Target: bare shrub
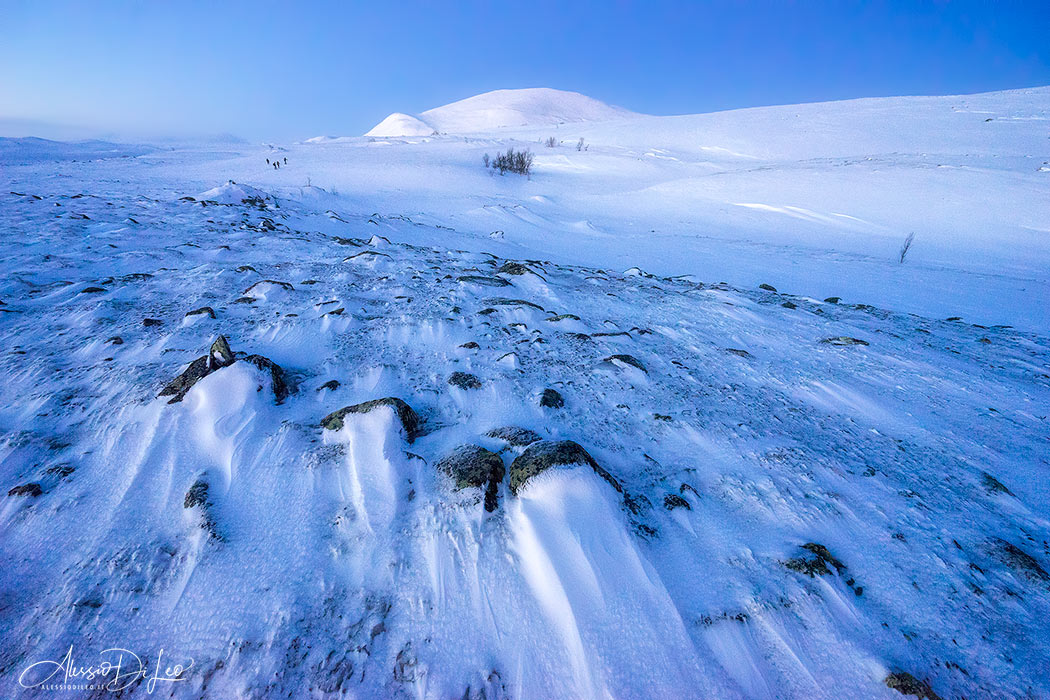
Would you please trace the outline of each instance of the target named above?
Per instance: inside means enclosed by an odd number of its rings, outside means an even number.
[[[502,175],[509,171],[510,172],[528,176],[531,174],[531,169],[533,161],[533,154],[528,150],[516,151],[512,148],[508,148],[507,153],[497,153],[496,158],[492,161],[493,167]]]
[[[576,149],[578,152],[583,150],[584,146],[584,139],[585,138],[581,137],[580,138],[576,145]]]
[[[490,157],[488,153],[485,153],[483,157],[483,161],[485,169],[486,168],[488,168],[490,164]]]
[[[546,139],[545,144],[547,148],[553,148],[557,145],[557,141],[555,137],[551,136]]]
[[[915,236],[914,232],[910,232],[906,238],[899,252],[899,263],[903,264],[910,249],[913,243]]]

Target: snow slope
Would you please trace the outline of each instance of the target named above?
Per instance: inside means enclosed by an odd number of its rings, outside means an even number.
[[[1049,697],[1050,633],[1050,336],[1047,319],[1045,127],[1050,91],[1041,89],[955,98],[900,98],[668,118],[652,117],[409,140],[352,138],[276,147],[195,147],[99,161],[6,163],[0,172],[0,557],[0,679],[5,697],[53,697],[29,665],[74,651],[79,666],[116,647],[190,667],[174,681],[131,680],[130,697],[701,698],[901,698],[900,683],[945,697]],[[491,450],[503,469],[483,487],[463,486],[441,466],[465,444]],[[574,441],[587,451],[524,480],[528,442]],[[480,156],[509,146],[535,149],[533,179],[493,175]],[[407,402],[415,421],[386,404],[328,419],[332,411],[389,396]],[[164,387],[195,365],[200,377],[175,404]],[[923,223],[907,263],[892,259],[912,223]],[[211,349],[222,334],[235,355]],[[266,168],[277,151],[288,165]]]
[[[544,88],[491,91],[423,112],[418,117],[394,112],[365,135],[387,137],[429,135],[433,132],[452,134],[477,133],[516,127],[550,127],[568,123],[607,121],[639,116],[627,110],[612,106],[578,93]]]

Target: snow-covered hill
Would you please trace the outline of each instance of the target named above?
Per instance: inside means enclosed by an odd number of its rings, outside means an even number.
[[[627,110],[612,106],[578,93],[545,88],[498,90],[485,93],[426,111],[417,116],[393,112],[365,136],[424,136],[435,132],[453,134],[479,133],[508,128],[553,126],[586,122],[607,121],[639,116]]]
[[[189,666],[176,682],[123,677],[130,697],[583,698],[757,698],[1050,697],[1050,613],[1050,360],[1047,125],[1048,89],[962,97],[870,100],[667,118],[638,116],[454,135],[321,139],[291,146],[206,146],[95,160],[0,162],[0,612],[0,677],[5,697],[54,697],[40,682],[71,650],[77,667],[114,659],[105,649],[128,648],[149,664]],[[534,149],[533,178],[493,174],[481,157],[509,147]],[[919,231],[906,263],[894,259],[908,230]]]

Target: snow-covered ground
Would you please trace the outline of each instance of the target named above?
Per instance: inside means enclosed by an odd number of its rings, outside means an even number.
[[[72,647],[81,666],[112,646],[191,667],[179,681],[134,684],[133,694],[184,697],[900,698],[908,690],[934,697],[1050,697],[1050,312],[1050,88],[961,97],[875,99],[676,117],[639,116],[548,91],[500,92],[388,123],[409,136],[323,138],[286,146],[89,147],[0,139],[0,373],[0,555],[0,679],[5,697],[52,695],[34,684]],[[483,154],[529,146],[537,155],[531,180],[482,168]],[[910,231],[917,240],[903,265],[896,253]]]

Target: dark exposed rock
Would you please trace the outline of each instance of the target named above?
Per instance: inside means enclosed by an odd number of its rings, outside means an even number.
[[[478,275],[466,275],[456,278],[460,282],[464,282],[476,284],[483,286],[498,287],[504,287],[511,286],[510,282],[504,279],[497,277]]]
[[[1041,566],[1036,559],[1008,541],[1000,538],[991,538],[992,554],[1009,567],[1020,573],[1029,580],[1035,582],[1045,582],[1050,581],[1050,575]]]
[[[581,320],[579,316],[569,313],[564,314],[560,314],[544,319],[549,322],[559,322],[563,320]]]
[[[348,262],[357,259],[365,260],[372,259],[376,259],[380,257],[385,257],[389,259],[392,258],[388,254],[376,251],[366,250],[344,258],[343,262]]]
[[[687,510],[691,510],[691,507],[687,500],[676,494],[667,494],[664,498],[663,504],[666,510],[673,510],[682,507],[686,508]]]
[[[823,344],[828,344],[838,346],[853,346],[857,345],[866,346],[870,344],[866,341],[848,336],[839,336],[826,338],[820,341]]]
[[[465,343],[460,345],[459,347],[465,349],[479,349],[479,343],[472,341]]]
[[[479,378],[472,374],[458,371],[452,373],[447,380],[447,384],[464,389],[477,389],[481,388],[482,384]]]
[[[988,491],[993,492],[1004,493],[1012,496],[1013,495],[1009,488],[1008,488],[992,475],[984,472],[982,476],[983,485]]]
[[[794,303],[790,301],[786,301],[781,304],[782,307],[789,309],[796,309],[797,305]]]
[[[280,404],[289,395],[289,389],[284,377],[284,373],[281,367],[264,356],[253,354],[243,358],[245,362],[249,363],[264,371],[269,372],[276,403]]]
[[[204,506],[208,504],[209,483],[198,478],[187,492],[184,499],[184,508],[188,509],[200,506]]]
[[[216,316],[214,311],[210,306],[205,306],[188,312],[184,315],[187,317],[198,315],[206,315],[215,320]]]
[[[664,422],[673,422],[673,417],[669,415],[665,414],[654,413],[652,417],[656,420]]]
[[[387,406],[393,409],[403,426],[408,442],[412,442],[417,435],[418,427],[418,419],[416,414],[410,406],[401,399],[393,397],[380,398],[345,407],[329,414],[321,422],[321,427],[330,430],[339,430],[343,428],[345,416],[349,414],[363,414],[383,406]]]
[[[124,343],[123,339],[119,336],[113,336],[108,338],[106,342],[108,344],[117,345],[121,345]]]
[[[317,391],[328,390],[337,390],[340,386],[340,382],[334,379],[326,382],[317,388]]]
[[[148,327],[158,327],[163,325],[163,321],[159,319],[149,318],[143,318],[143,326]]]
[[[212,369],[228,366],[235,361],[235,357],[226,339],[223,335],[219,335],[213,343],[208,354],[211,359]]]
[[[837,304],[841,301],[840,297],[834,296],[823,299],[825,303],[833,304]]]
[[[37,497],[43,494],[42,486],[36,482],[31,482],[25,484],[19,485],[12,488],[8,491],[8,496],[12,496]]]
[[[753,356],[748,351],[740,349],[732,348],[726,348],[725,351],[732,354],[745,358],[750,358]]]
[[[567,441],[542,441],[534,443],[512,462],[510,469],[510,489],[515,495],[530,478],[552,467],[560,465],[588,465],[619,492],[623,492],[622,486],[588,454],[578,443]]]
[[[565,403],[563,396],[557,391],[551,388],[544,389],[540,398],[540,406],[543,407],[559,409],[563,407]]]
[[[926,681],[920,681],[909,673],[905,672],[895,672],[889,674],[884,680],[885,685],[890,688],[895,690],[904,695],[914,696],[922,700],[941,700],[940,696],[937,695]]]
[[[236,271],[241,273],[248,272],[258,272],[253,266],[249,265],[243,265],[236,268]]]
[[[287,282],[269,279],[264,279],[255,283],[244,292],[245,295],[249,294],[252,290],[261,285],[270,284],[275,285],[286,291],[294,291],[294,286]]]
[[[208,531],[209,535],[220,542],[225,539],[219,534],[213,512],[213,505],[209,496],[210,484],[202,478],[198,478],[191,486],[185,495],[183,504],[185,509],[198,509],[200,513],[200,527]]]
[[[487,511],[492,512],[498,504],[498,487],[503,478],[505,470],[502,460],[498,455],[480,446],[467,444],[459,446],[437,463],[436,468],[455,479],[456,489],[487,487],[485,507]],[[490,497],[488,491],[492,492]]]
[[[542,439],[540,435],[529,429],[512,426],[506,426],[489,430],[486,435],[491,438],[501,440],[514,447],[522,447],[527,446]]]
[[[759,289],[772,292],[777,292],[777,289],[771,285],[764,283],[759,285]]]
[[[496,271],[500,273],[518,276],[534,272],[529,267],[521,263],[511,261],[507,261]]]
[[[208,355],[196,359],[177,377],[162,389],[158,396],[173,396],[169,403],[179,403],[191,388],[201,379],[214,371],[233,364],[236,358],[224,336],[219,335],[213,343]],[[288,394],[288,389],[281,368],[266,358],[256,354],[243,358],[261,369],[268,370],[271,375],[274,393],[279,404]]]
[[[491,298],[485,300],[485,303],[494,306],[524,306],[537,309],[543,312],[544,308],[539,305],[525,300],[505,298]]]
[[[83,289],[80,293],[86,294],[95,293],[103,293],[106,291],[104,288],[96,286],[91,286]]]
[[[808,575],[812,578],[818,575],[828,575],[832,573],[829,565],[834,568],[836,572],[842,573],[846,568],[842,562],[833,556],[825,546],[815,543],[807,543],[801,547],[811,553],[812,557],[807,558],[803,556],[785,561],[784,565],[791,570]]]
[[[642,371],[647,373],[647,370],[642,362],[633,356],[625,354],[615,354],[604,359],[603,362],[612,363],[615,361],[630,365]]]

